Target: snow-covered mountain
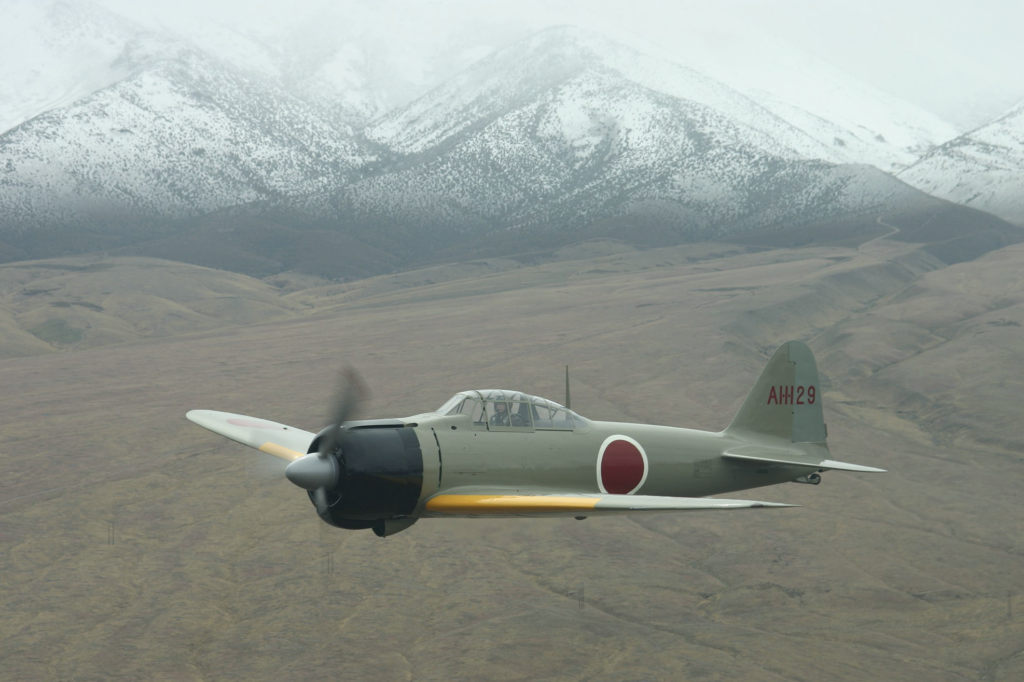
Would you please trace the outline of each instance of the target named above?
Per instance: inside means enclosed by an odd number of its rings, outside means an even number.
[[[361,29],[371,18],[353,15],[349,32],[335,32],[337,16],[294,26],[280,39],[256,38],[216,27],[168,30],[125,23],[84,1],[72,4],[58,0],[34,16],[51,52],[81,44],[81,68],[97,77],[80,82],[72,100],[0,133],[0,239],[13,245],[34,227],[103,229],[109,217],[143,237],[153,219],[188,227],[209,215],[233,208],[232,216],[269,217],[289,229],[311,219],[318,229],[340,230],[386,251],[399,241],[408,252],[501,230],[514,234],[587,228],[610,223],[655,225],[682,238],[700,238],[887,210],[920,198],[920,193],[882,170],[902,166],[917,152],[950,132],[932,118],[845,80],[820,64],[809,63],[790,80],[710,75],[711,67],[688,65],[628,35],[624,44],[592,31],[564,25],[535,32],[495,48],[520,28],[468,37],[452,28],[453,43],[444,54],[413,44],[389,51],[379,34]],[[13,97],[10,111],[29,112],[45,100]],[[412,67],[420,53],[432,55],[419,72]],[[83,31],[62,32],[68,20],[83,23]],[[111,39],[94,44],[109,19]],[[812,83],[821,90],[806,94],[798,84]],[[863,117],[851,107],[861,97]],[[40,91],[57,86],[43,78]],[[373,16],[377,4],[362,5]]]
[[[626,215],[676,224],[681,232],[708,234],[818,218],[894,205],[917,193],[873,167],[830,164],[817,159],[831,151],[812,137],[731,89],[686,68],[657,62],[576,28],[549,29],[489,57],[438,88],[364,130],[365,137],[399,155],[393,169],[356,182],[347,193],[354,211],[365,216],[387,216],[396,223],[479,227],[583,226],[605,218]]]
[[[174,53],[164,46],[147,66],[130,77],[66,106],[34,118],[0,137],[0,215],[5,226],[74,224],[82,215],[114,213],[166,218],[194,216],[226,207],[321,192],[340,185],[345,174],[365,160],[357,150],[350,130],[325,122],[316,109],[260,79],[250,78],[189,48],[180,45]]]
[[[956,136],[960,131],[931,113],[885,93],[784,42],[756,33],[710,35],[687,25],[675,27],[668,49],[589,15],[560,13],[557,7],[529,3],[530,9],[509,17],[501,14],[502,3],[435,2],[417,4],[374,6],[371,12],[359,2],[348,2],[290,30],[281,46],[289,85],[307,99],[328,102],[358,126],[405,105],[469,67],[472,62],[517,43],[529,35],[562,25],[576,26],[593,36],[594,53],[645,86],[676,96],[700,99],[690,90],[695,78],[679,75],[687,70],[720,87],[724,86],[799,129],[816,143],[813,157],[836,163],[866,163],[888,171],[904,169],[930,148]],[[466,5],[455,12],[452,5]],[[497,14],[506,21],[493,21]]]
[[[991,213],[1024,226],[1024,100],[991,123],[952,140],[934,149],[898,176],[901,180],[930,194]]]
[[[476,87],[489,88],[486,98],[505,97],[500,90],[505,82],[513,81],[525,87],[543,87],[550,79],[563,77],[566,69],[606,68],[615,71],[628,80],[656,92],[703,104],[757,131],[765,133],[800,156],[836,163],[857,163],[873,165],[887,171],[908,166],[927,149],[956,135],[955,129],[931,115],[879,93],[817,61],[778,49],[771,52],[776,58],[787,57],[784,73],[758,65],[754,54],[747,55],[753,69],[734,64],[731,68],[698,56],[716,53],[719,47],[689,54],[688,59],[704,62],[699,69],[670,60],[660,48],[624,35],[633,48],[588,30],[567,26],[543,30],[502,50],[500,54],[480,61],[417,101],[416,106],[402,109],[371,125],[370,137],[384,135],[404,153],[414,149],[386,130],[388,125],[404,127],[404,137],[420,147],[431,144],[420,120],[424,107],[446,107],[445,100],[456,102],[465,98],[460,93]],[[639,51],[645,47],[658,57]],[[545,50],[550,57],[537,58]]]
[[[418,153],[445,143],[453,135],[477,127],[510,111],[524,102],[582,74],[606,73],[651,92],[703,105],[749,128],[752,134],[762,136],[760,144],[794,157],[817,158],[830,155],[831,150],[732,89],[689,68],[647,57],[597,34],[572,27],[559,27],[542,31],[483,59],[409,105],[387,115],[364,130],[367,138],[402,154]],[[577,96],[583,98],[599,95],[592,89]],[[600,108],[600,102],[593,101],[592,108]]]
[[[678,61],[740,92],[831,150],[820,158],[839,163],[867,163],[889,172],[904,169],[932,147],[956,136],[959,131],[952,125],[931,113],[871,86],[813,55],[759,32],[747,31],[732,33],[691,33],[683,40],[673,42],[671,52],[652,45],[634,44],[644,53]]]
[[[327,103],[353,124],[362,125],[411,102],[477,61],[530,35],[556,26],[575,26],[633,49],[631,53],[619,47],[602,58],[630,71],[631,79],[672,95],[695,97],[679,92],[689,84],[672,72],[671,65],[683,66],[728,87],[805,132],[819,144],[816,158],[838,163],[867,163],[888,171],[903,169],[932,147],[955,137],[960,131],[937,116],[863,82],[820,59],[772,35],[750,30],[710,33],[689,22],[673,23],[660,44],[619,26],[595,12],[576,12],[564,4],[523,0],[514,5],[446,0],[381,4],[351,0],[337,3],[287,31],[279,41],[287,86],[309,100]]]

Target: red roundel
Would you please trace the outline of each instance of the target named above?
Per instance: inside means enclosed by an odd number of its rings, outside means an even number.
[[[641,487],[647,476],[647,459],[646,454],[638,442],[626,436],[616,435],[605,440],[599,452],[597,467],[598,484],[601,491],[613,494],[631,494]]]

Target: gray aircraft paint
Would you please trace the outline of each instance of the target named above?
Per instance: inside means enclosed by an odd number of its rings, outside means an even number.
[[[875,473],[883,470],[832,460],[825,439],[820,385],[813,355],[804,343],[790,340],[775,352],[730,425],[720,433],[674,427],[585,420],[550,420],[555,429],[536,419],[541,401],[512,391],[468,391],[457,395],[442,408],[454,413],[430,412],[403,419],[346,423],[353,434],[361,429],[413,430],[422,454],[422,485],[415,509],[375,521],[374,531],[383,536],[402,531],[421,517],[486,516],[567,516],[742,508],[785,505],[738,500],[702,499],[708,496],[793,481],[817,483],[816,472],[832,469]],[[241,415],[195,410],[187,418],[215,432],[287,460],[316,456],[318,435]],[[497,413],[505,422],[458,412],[468,399],[477,406],[488,398],[507,402],[511,409]],[[618,448],[607,469],[605,482],[626,489],[605,493],[598,478],[602,448]],[[532,409],[529,425],[515,426],[517,415],[524,417]],[[554,414],[561,407],[547,401]]]

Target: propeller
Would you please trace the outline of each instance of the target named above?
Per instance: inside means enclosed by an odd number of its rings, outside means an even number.
[[[286,467],[290,462],[269,454],[261,452],[256,452],[246,458],[245,471],[249,484],[257,489],[263,486],[280,481],[285,478]]]
[[[360,402],[369,397],[369,392],[363,380],[356,370],[350,366],[344,369],[341,374],[341,381],[333,403],[331,426],[321,443],[318,454],[321,459],[325,459],[336,451],[341,444],[344,424],[351,420],[356,413]]]
[[[318,513],[322,518],[327,514],[330,506],[327,493],[337,487],[341,466],[337,454],[344,451],[346,430],[345,426],[357,413],[360,403],[370,395],[365,383],[355,369],[349,366],[342,371],[339,386],[333,402],[329,426],[321,434],[318,451],[304,456],[289,463],[284,472],[290,482],[311,492]]]

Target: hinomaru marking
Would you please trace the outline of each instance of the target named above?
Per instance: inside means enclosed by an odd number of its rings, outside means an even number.
[[[809,386],[772,386],[768,397],[767,404],[788,405],[797,405],[814,404],[816,400],[816,388],[813,384]]]

